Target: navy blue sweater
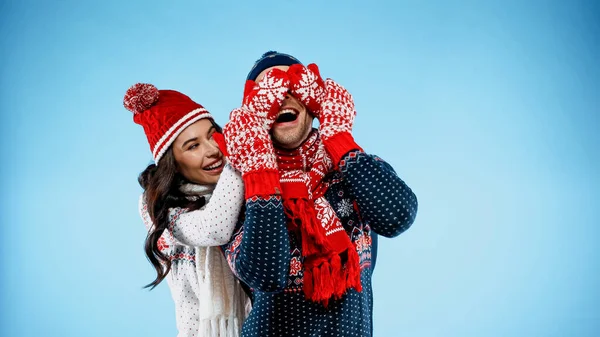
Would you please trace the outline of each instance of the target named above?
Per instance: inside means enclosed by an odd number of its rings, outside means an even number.
[[[325,177],[331,181],[325,196],[342,222],[347,234],[355,246],[360,257],[362,293],[351,289],[341,299],[331,301],[327,308],[306,299],[302,290],[303,264],[300,239],[293,233],[288,231],[281,197],[274,195],[267,199],[253,198],[247,200],[244,222],[240,221],[231,242],[223,248],[229,263],[236,275],[251,288],[253,300],[253,310],[243,326],[242,337],[271,336],[275,337],[334,336],[372,336],[372,294],[371,279],[372,237],[375,233],[387,237],[395,237],[410,227],[414,221],[417,210],[417,199],[413,192],[396,174],[389,164],[379,158],[356,151],[346,155],[340,164],[340,169]]]

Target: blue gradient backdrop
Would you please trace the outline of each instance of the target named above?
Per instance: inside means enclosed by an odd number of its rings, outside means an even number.
[[[246,72],[261,54],[270,49],[291,53],[305,62],[318,62],[323,75],[337,79],[355,95],[358,113],[354,136],[365,149],[388,160],[419,196],[420,208],[416,223],[408,232],[393,240],[382,239],[374,282],[374,336],[461,337],[504,336],[600,336],[599,174],[600,170],[600,5],[593,1],[388,1],[279,1],[275,2],[225,1],[0,1],[1,221],[0,335],[13,337],[176,336],[174,310],[166,283],[150,293],[140,288],[154,277],[142,249],[145,232],[135,207],[140,190],[135,177],[152,159],[144,135],[120,102],[128,86],[140,81],[183,91],[206,106],[223,125],[230,110],[239,104]]]

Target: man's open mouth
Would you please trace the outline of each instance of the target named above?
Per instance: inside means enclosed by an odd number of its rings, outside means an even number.
[[[285,108],[287,109],[282,109],[279,113],[276,120],[276,123],[282,123],[291,122],[296,120],[299,114],[299,112],[294,109],[293,109]]]

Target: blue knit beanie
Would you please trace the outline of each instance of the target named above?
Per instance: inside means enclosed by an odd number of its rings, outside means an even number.
[[[256,61],[253,67],[250,71],[247,77],[247,80],[255,80],[262,71],[268,68],[275,66],[290,66],[294,64],[302,64],[299,60],[292,56],[284,53],[279,53],[275,51],[268,51],[262,55],[260,59]]]

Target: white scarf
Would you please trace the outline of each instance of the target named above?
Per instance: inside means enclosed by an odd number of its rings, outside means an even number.
[[[248,315],[251,308],[250,301],[240,284],[231,271],[229,266],[219,247],[196,247],[196,257],[197,273],[200,286],[199,293],[200,302],[199,315],[199,337],[239,337],[241,333],[241,328],[243,321]],[[179,190],[193,199],[203,195],[207,205],[216,185],[183,184]]]

